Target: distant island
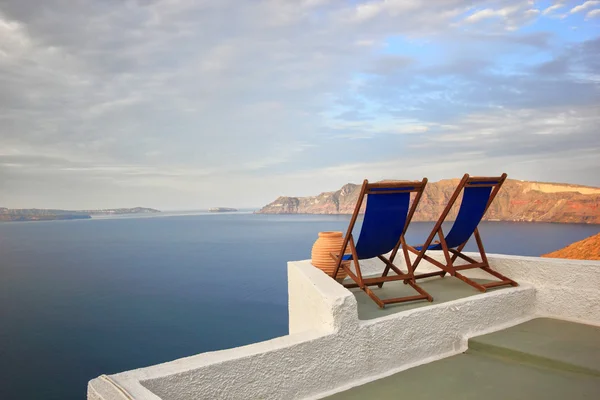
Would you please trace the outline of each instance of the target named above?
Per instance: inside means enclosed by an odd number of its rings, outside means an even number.
[[[214,208],[209,208],[209,212],[235,212],[239,210],[234,208],[220,207],[212,207]]]
[[[570,184],[537,182],[507,179],[484,219],[494,221],[573,223],[600,224],[600,188]],[[280,197],[257,212],[263,214],[351,214],[354,209],[361,186],[350,182],[337,191],[322,193],[316,196],[302,197]],[[456,187],[458,178],[428,183],[414,217],[412,221],[436,221]],[[456,218],[459,201],[449,214],[451,219]]]
[[[153,213],[159,213],[160,211],[155,209],[142,207],[128,208],[105,209],[97,210],[79,210],[75,211],[71,210],[43,209],[10,209],[0,207],[0,222],[13,221],[39,221],[62,220],[89,219],[93,216],[119,215],[130,214]]]

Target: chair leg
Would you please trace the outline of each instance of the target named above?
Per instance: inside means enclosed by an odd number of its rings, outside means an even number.
[[[384,273],[383,271],[382,277],[384,277],[388,275],[390,268],[390,266],[386,264],[385,268],[384,269]],[[380,283],[376,285],[380,288],[382,288],[383,284],[383,282]]]
[[[474,234],[478,247],[482,261],[486,265],[480,268],[501,281],[499,282],[492,282],[487,284],[483,284],[484,288],[489,288],[507,285],[518,286],[517,282],[509,278],[504,276],[491,268],[488,261],[487,256],[485,252],[478,228],[474,229]]]
[[[514,287],[519,286],[518,283],[511,279],[501,274],[494,270],[489,267],[482,267],[483,270],[494,276],[499,279],[499,280],[507,283]]]
[[[446,273],[446,271],[445,271],[441,270],[443,271],[427,273],[423,274],[415,275],[414,278],[417,279],[422,279],[437,276],[444,277]],[[406,280],[405,283],[408,283],[408,280]]]
[[[456,277],[462,281],[482,292],[486,292],[488,289],[507,285],[518,286],[517,282],[493,270],[489,265],[478,230],[476,229],[474,233],[478,246],[482,262],[479,262],[461,252],[464,245],[460,246],[456,249],[449,249],[444,240],[441,243],[444,253],[445,260],[451,263],[444,264],[424,254],[423,253],[422,258],[428,261],[443,271],[414,275],[414,280],[427,278],[437,276],[443,277],[446,273]],[[500,280],[492,282],[481,284],[467,277],[459,272],[465,270],[479,268]],[[454,266],[453,261],[460,258],[467,262],[467,264]],[[412,280],[406,279],[403,283],[408,284]],[[450,252],[453,255],[450,257]]]
[[[419,293],[423,296],[425,296],[428,301],[431,302],[433,301],[433,297],[430,295],[412,280],[409,280],[408,284]]]
[[[373,299],[378,306],[383,309],[385,307],[385,303],[367,286],[366,286],[361,289],[372,299]]]
[[[349,288],[359,288],[367,294],[379,307],[383,309],[387,304],[392,304],[396,303],[420,300],[427,300],[432,303],[433,297],[418,285],[412,281],[410,284],[413,289],[419,293],[418,295],[408,296],[403,297],[386,299],[382,299],[373,292],[369,287],[371,285],[375,286],[375,283],[369,284],[364,284],[363,288],[358,283],[350,284],[345,284],[344,287]],[[354,274],[351,275],[349,274],[350,277],[354,277]]]
[[[413,281],[411,280],[410,284],[413,289],[419,293],[418,295],[386,299],[382,299],[369,288],[369,286],[379,286],[379,282],[370,282],[369,279],[375,279],[371,278],[364,280],[361,279],[351,271],[349,267],[344,266],[344,268],[348,274],[348,276],[356,283],[344,284],[344,287],[349,288],[358,288],[365,292],[380,308],[384,308],[388,304],[420,300],[427,300],[432,303],[433,297]],[[393,280],[397,281],[403,279],[403,275],[399,280],[396,276],[391,276],[389,281]],[[381,276],[382,280],[387,277]]]
[[[350,278],[356,283],[352,284],[343,285],[347,288],[352,288],[357,287],[364,291],[380,308],[384,307],[383,301],[370,290],[368,286],[364,284],[357,254],[355,249],[354,242],[351,235],[349,243],[351,249],[353,261],[354,261],[356,272],[356,274],[352,272],[349,266],[343,266],[343,268],[347,273]]]
[[[456,273],[453,267],[444,264],[432,258],[427,255],[423,255],[422,259],[424,259],[433,265],[439,268],[441,271],[429,273],[414,275],[414,279],[421,279],[439,275],[439,276],[444,277],[446,273],[452,276]]]
[[[482,285],[476,282],[457,272],[455,274],[456,278],[457,278],[475,288],[482,292],[486,292],[487,288]]]
[[[392,270],[399,276],[387,276],[386,269],[381,277],[382,281],[378,283],[377,278],[363,278],[353,238],[350,234],[349,245],[352,255],[353,262],[355,266],[355,272],[353,272],[349,266],[342,266],[354,283],[343,285],[347,288],[359,288],[367,294],[380,308],[384,308],[386,304],[391,304],[395,303],[419,300],[427,300],[431,302],[434,299],[429,294],[414,282],[411,282],[411,285],[420,295],[409,296],[398,298],[386,299],[382,299],[373,292],[369,287],[377,285],[386,281],[399,280],[403,279],[408,274],[405,274],[389,260],[382,256],[378,257],[386,264],[387,271]]]
[[[394,265],[392,261],[381,255],[380,255],[376,257],[379,258],[386,265],[384,271],[382,275],[382,277],[387,277],[390,270],[392,270],[398,275],[407,275],[402,271],[398,268],[398,267]],[[382,282],[377,284],[378,288],[382,288],[384,282]],[[410,268],[409,270],[409,275],[410,273]]]

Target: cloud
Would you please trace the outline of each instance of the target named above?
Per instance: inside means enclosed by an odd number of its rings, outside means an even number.
[[[455,120],[449,125],[429,129],[427,134],[411,136],[411,141],[403,145],[411,150],[373,163],[349,162],[339,166],[307,171],[298,175],[294,175],[295,179],[304,179],[312,175],[321,179],[342,182],[352,180],[356,182],[358,176],[373,179],[389,178],[393,171],[402,171],[405,179],[417,179],[424,174],[433,180],[451,176],[459,176],[461,171],[479,175],[496,174],[506,171],[511,176],[518,179],[527,179],[531,175],[537,175],[539,180],[552,181],[564,180],[572,170],[592,170],[600,167],[600,160],[595,156],[600,149],[596,128],[600,121],[600,107],[596,105],[569,109],[553,108],[543,110],[531,109],[512,110],[508,109],[471,114]]]
[[[600,9],[594,9],[596,10],[592,10],[587,13],[585,19],[588,20],[594,18],[600,17]]]
[[[514,30],[526,23],[539,14],[539,9],[531,8],[529,2],[515,2],[515,3],[502,8],[495,9],[491,8],[486,8],[474,11],[463,20],[466,23],[473,24],[492,19],[500,20],[504,28],[508,30]]]
[[[491,18],[497,16],[504,16],[505,14],[500,10],[496,11],[491,9],[485,9],[476,12],[472,14],[465,19],[466,22],[468,22],[472,23],[480,21],[484,19]]]
[[[340,2],[323,0],[238,2],[234,1],[155,0],[144,2],[65,2],[49,0],[44,7],[32,7],[27,1],[5,0],[0,7],[0,206],[85,208],[145,205],[161,208],[200,208],[239,198],[240,190],[245,190],[241,205],[260,205],[299,179],[298,187],[307,191],[327,190],[340,184],[342,177],[358,181],[362,171],[383,171],[399,158],[411,160],[432,174],[459,174],[465,164],[457,144],[502,122],[497,111],[531,129],[542,130],[542,125],[529,125],[519,112],[525,110],[533,118],[563,109],[583,112],[599,101],[600,53],[597,40],[587,28],[566,35],[560,26],[531,23],[542,17],[530,2],[514,0],[487,0],[473,4],[459,0],[411,1],[387,0]],[[558,149],[568,147],[573,154],[592,148],[593,137],[567,144],[553,139],[549,142]],[[426,147],[438,143],[448,153],[428,164],[416,162],[434,149],[418,150],[418,143]],[[573,138],[589,128],[580,119],[568,118],[574,124]],[[494,160],[505,160],[514,149],[498,145]],[[570,178],[600,183],[593,173],[576,173]],[[332,175],[322,174],[313,185],[307,176],[333,170]],[[543,134],[529,137],[533,158],[535,144]],[[473,146],[469,154],[486,154],[485,150]],[[553,152],[540,150],[539,156],[551,159]],[[488,135],[502,141],[507,132]],[[527,178],[536,179],[545,175],[539,171]],[[587,17],[596,12],[587,4]],[[347,168],[349,160],[360,168]],[[522,132],[515,121],[511,128]]]
[[[409,1],[391,0],[382,0],[380,1],[373,1],[366,3],[357,5],[355,11],[355,17],[358,21],[362,21],[374,18],[378,15],[385,13],[393,16],[396,15],[412,11],[419,8],[418,2]]]
[[[554,13],[557,10],[564,7],[566,5],[558,3],[548,7],[541,13],[544,15],[546,15]]]
[[[573,7],[570,11],[571,14],[581,12],[600,4],[600,1],[596,0],[591,0],[583,3],[577,6]]]
[[[366,72],[382,75],[387,75],[399,70],[403,69],[411,65],[415,61],[409,57],[398,55],[387,55],[382,57],[371,67]]]

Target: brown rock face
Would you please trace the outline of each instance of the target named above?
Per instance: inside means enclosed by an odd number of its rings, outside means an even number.
[[[541,256],[543,257],[588,260],[600,260],[600,233],[583,240],[576,242],[562,249]]]
[[[600,188],[564,184],[521,181],[508,179],[504,184],[484,219],[502,221],[554,222],[567,223],[587,223],[596,224],[600,223]],[[258,213],[271,214],[351,214],[354,209],[361,185],[345,184],[339,191],[322,193],[317,196],[303,197],[281,197],[261,209]],[[436,221],[459,182],[457,178],[428,184],[413,220],[418,221]],[[455,218],[460,202],[460,198],[449,216],[449,220]]]

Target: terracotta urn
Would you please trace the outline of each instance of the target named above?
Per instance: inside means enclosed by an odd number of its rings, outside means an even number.
[[[330,276],[332,276],[337,262],[330,256],[330,252],[339,253],[342,247],[344,239],[341,232],[337,231],[329,231],[327,232],[321,232],[318,234],[318,238],[313,245],[311,254],[312,264],[323,271]],[[346,273],[341,267],[337,275],[336,280],[341,281],[348,275]],[[350,261],[345,261],[341,264],[348,266],[350,265]],[[350,249],[348,248],[345,254],[350,254]]]

